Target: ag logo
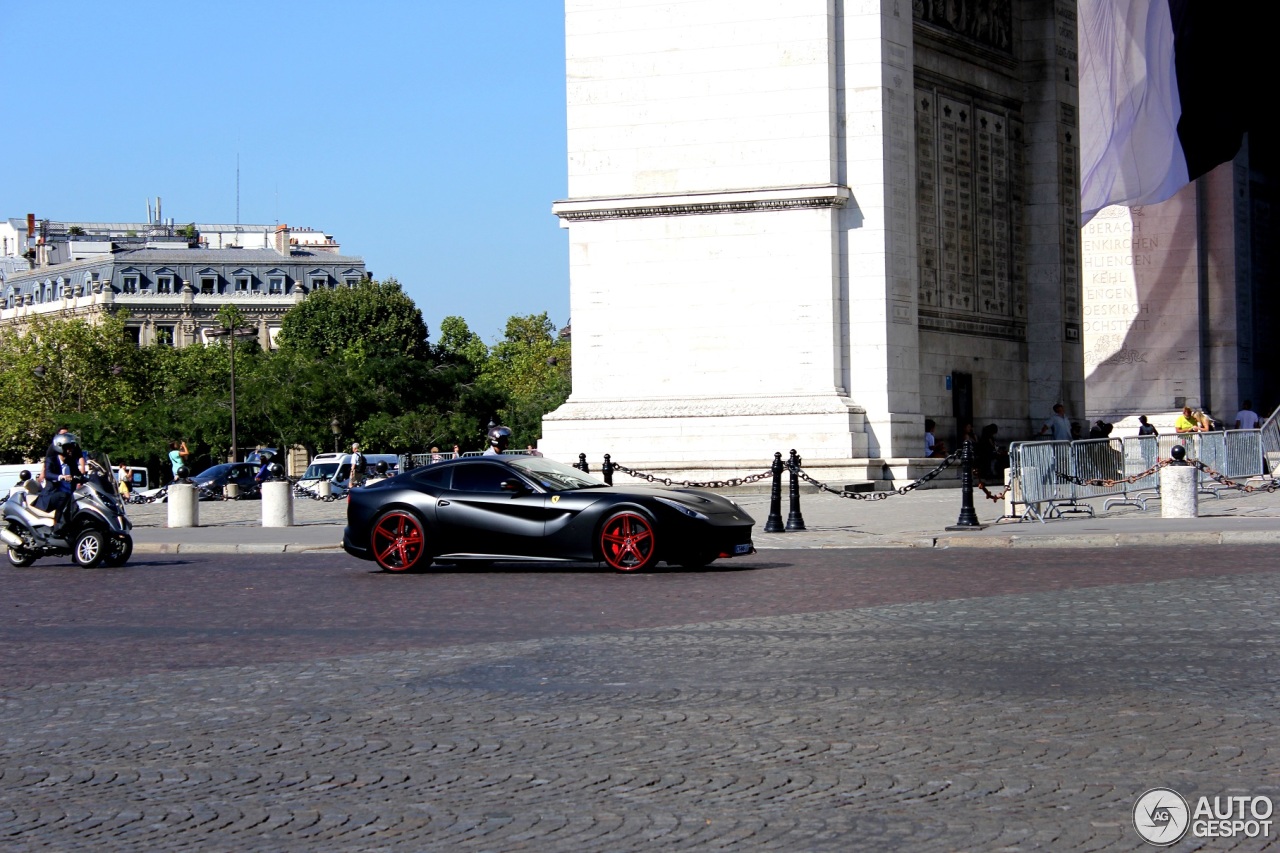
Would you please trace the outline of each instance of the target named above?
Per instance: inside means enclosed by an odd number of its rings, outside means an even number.
[[[1190,814],[1186,800],[1174,790],[1167,788],[1153,788],[1141,795],[1133,807],[1133,821],[1135,828],[1144,840],[1156,846],[1169,846],[1181,840],[1188,830]]]

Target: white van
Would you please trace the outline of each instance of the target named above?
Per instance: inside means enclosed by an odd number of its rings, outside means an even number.
[[[313,490],[321,481],[330,480],[337,488],[345,488],[350,475],[351,453],[327,453],[319,454],[313,458],[296,485]],[[399,473],[399,457],[394,454],[364,454],[367,467],[366,476],[374,476],[378,462],[387,462],[389,477]]]

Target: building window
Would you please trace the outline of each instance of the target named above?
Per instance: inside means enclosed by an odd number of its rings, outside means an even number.
[[[349,288],[354,288],[358,286],[359,280],[357,277],[347,277],[344,281],[346,286]]]
[[[155,332],[155,344],[162,346],[172,346],[174,342],[175,327],[172,325],[157,325]]]
[[[173,293],[173,276],[157,276],[157,292],[164,294]]]
[[[329,280],[327,276],[313,276],[310,281],[310,289],[313,291],[328,286]]]
[[[201,277],[200,282],[200,290],[201,294],[210,295],[217,294],[219,291],[217,285],[217,279],[214,277]]]
[[[125,338],[135,346],[139,346],[141,341],[141,331],[140,327],[134,326],[128,326],[125,330]]]
[[[127,293],[136,293],[139,288],[139,278],[135,275],[128,275],[123,277],[122,292]]]
[[[269,293],[274,294],[283,294],[285,282],[284,278],[279,276],[272,276],[269,281]]]
[[[237,292],[242,293],[250,291],[251,287],[251,281],[249,277],[242,277],[244,276],[235,278],[235,288]]]

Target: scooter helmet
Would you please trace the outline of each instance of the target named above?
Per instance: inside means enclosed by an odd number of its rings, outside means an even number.
[[[376,463],[375,469],[379,475],[385,476],[389,470],[387,462],[385,460],[381,460]]]
[[[190,477],[190,469],[185,465],[179,467],[176,472],[176,477],[180,480],[185,480]]]
[[[273,462],[268,465],[268,471],[271,477],[275,479],[278,479],[282,477],[284,472],[283,466],[278,463]]]
[[[488,431],[488,443],[499,450],[505,450],[512,434],[511,430],[504,426],[495,426]]]
[[[81,454],[81,450],[79,446],[78,437],[73,433],[68,432],[66,433],[60,433],[53,438],[52,442],[52,446],[56,452],[68,459],[78,459]]]

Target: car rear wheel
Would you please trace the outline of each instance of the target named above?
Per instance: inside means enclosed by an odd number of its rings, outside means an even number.
[[[405,572],[423,569],[430,565],[431,559],[426,553],[426,539],[423,524],[417,516],[405,510],[391,510],[378,517],[374,524],[371,536],[371,546],[375,560],[384,571]]]
[[[621,511],[610,516],[601,527],[599,538],[600,552],[606,563],[615,570],[628,572],[641,571],[651,568],[657,561],[658,551],[653,521],[634,511]]]

